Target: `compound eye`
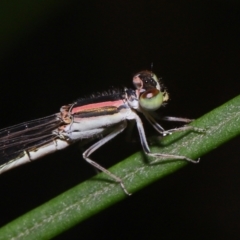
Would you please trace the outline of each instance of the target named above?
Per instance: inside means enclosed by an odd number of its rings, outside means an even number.
[[[164,92],[161,92],[155,88],[156,89],[152,89],[148,90],[141,94],[139,101],[140,106],[145,110],[150,111],[154,111],[158,109],[161,106],[165,99],[164,98]]]

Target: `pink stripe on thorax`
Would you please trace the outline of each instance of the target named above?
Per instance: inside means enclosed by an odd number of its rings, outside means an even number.
[[[72,114],[83,111],[88,110],[94,108],[108,107],[110,106],[114,107],[118,107],[124,104],[123,100],[118,100],[116,101],[112,101],[97,103],[89,104],[73,108],[71,112]]]

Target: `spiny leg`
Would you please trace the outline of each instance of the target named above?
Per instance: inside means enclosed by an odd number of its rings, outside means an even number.
[[[188,125],[189,126],[185,126],[168,130],[164,130],[160,124],[148,113],[147,112],[143,112],[144,115],[149,122],[158,132],[164,136],[172,134],[174,132],[176,132],[190,130],[198,132],[205,132],[205,129],[200,128]],[[191,122],[192,120],[184,118],[170,117],[163,117],[165,118],[161,118],[161,120],[170,121],[188,122]]]
[[[136,121],[139,134],[141,142],[141,144],[145,153],[150,156],[153,157],[157,158],[158,157],[164,157],[169,159],[170,160],[183,160],[194,163],[198,163],[199,162],[199,158],[198,160],[194,160],[186,157],[184,156],[175,155],[160,153],[151,153],[150,149],[148,145],[145,133],[142,122],[139,116],[135,113],[134,112],[135,117],[134,115]],[[156,122],[156,121],[152,118],[154,121],[155,124]],[[163,131],[162,134],[164,133]],[[188,127],[187,125],[186,127]],[[184,130],[186,130],[185,128]]]
[[[162,160],[159,160],[159,159],[153,162],[150,163],[153,164],[157,162],[165,161],[170,160],[184,160],[195,164],[200,162],[200,158],[199,158],[196,160],[191,159],[184,156],[178,155],[165,154],[161,153],[154,153],[148,152],[150,153],[146,153],[147,155],[155,158],[159,157],[163,157],[166,159]]]
[[[131,195],[126,189],[123,182],[121,178],[118,177],[100,165],[94,161],[89,158],[91,154],[103,145],[115,137],[125,129],[127,125],[127,122],[125,121],[120,124],[116,126],[115,127],[113,131],[97,142],[88,148],[83,154],[83,158],[90,164],[96,168],[100,170],[108,175],[117,182],[119,183],[123,190],[127,195]]]
[[[201,133],[203,133],[207,130],[200,128],[196,127],[188,125],[189,126],[185,126],[177,128],[167,130],[162,133],[164,135],[162,136],[170,135],[175,132],[185,131],[189,130]]]
[[[165,116],[163,117],[161,117],[160,120],[165,121],[181,122],[189,123],[195,120],[193,119],[183,118],[179,117]]]

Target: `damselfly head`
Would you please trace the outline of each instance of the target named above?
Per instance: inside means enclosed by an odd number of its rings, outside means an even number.
[[[167,92],[163,89],[161,89],[162,87],[159,81],[159,80],[155,74],[149,71],[143,71],[134,75],[133,80],[133,84],[135,85],[136,89],[136,93],[139,99],[139,104],[142,109],[146,111],[154,111],[158,109],[161,105],[169,99],[169,96]]]
[[[153,72],[149,71],[145,70],[147,71],[142,71],[134,75],[133,79],[133,83],[136,88],[137,89],[141,92],[143,92],[147,90],[155,88],[159,90],[161,89],[159,81],[157,77]]]

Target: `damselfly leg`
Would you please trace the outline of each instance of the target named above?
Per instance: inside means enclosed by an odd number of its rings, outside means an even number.
[[[127,190],[124,184],[122,179],[112,173],[91,159],[90,160],[90,155],[103,145],[107,143],[109,141],[114,138],[124,130],[127,126],[127,121],[123,121],[122,123],[115,126],[114,130],[94,144],[87,149],[83,154],[83,158],[90,164],[99,170],[105,173],[118,183],[119,183],[123,190],[127,195],[132,195]],[[161,153],[151,153],[146,137],[142,122],[139,116],[133,110],[129,116],[129,120],[135,120],[139,134],[139,135],[141,142],[142,147],[146,155],[150,156],[151,157],[158,158],[158,159],[161,157],[165,158],[161,160],[184,160],[193,163],[198,163],[200,159],[196,160],[195,160],[188,158],[184,156],[167,154]],[[161,134],[165,135],[164,134],[165,132],[169,133],[162,128],[152,117],[150,122],[152,126],[157,126],[157,129],[161,129]],[[192,130],[194,128],[187,128],[191,126],[185,126],[187,127],[180,128],[180,131],[188,130]],[[168,131],[176,130],[179,130],[177,129],[172,129]],[[158,161],[154,161],[154,163],[162,161],[156,160]]]
[[[174,132],[186,131],[189,130],[199,132],[205,132],[205,130],[197,127],[191,126],[190,125],[177,128],[166,130],[164,130],[164,129],[148,112],[144,111],[142,111],[145,117],[148,121],[154,128],[154,129],[162,135],[164,136],[172,134]],[[168,117],[163,120],[167,121],[171,121],[186,122],[186,121],[191,122],[191,120],[190,119],[182,118],[172,117]]]
[[[118,177],[100,165],[94,161],[90,159],[90,155],[103,145],[109,141],[114,138],[124,130],[127,126],[127,122],[125,121],[124,121],[116,126],[115,126],[114,130],[94,144],[87,149],[83,154],[83,158],[90,164],[96,168],[110,176],[113,179],[118,183],[119,183],[123,190],[127,195],[131,195],[126,189],[121,178]]]

